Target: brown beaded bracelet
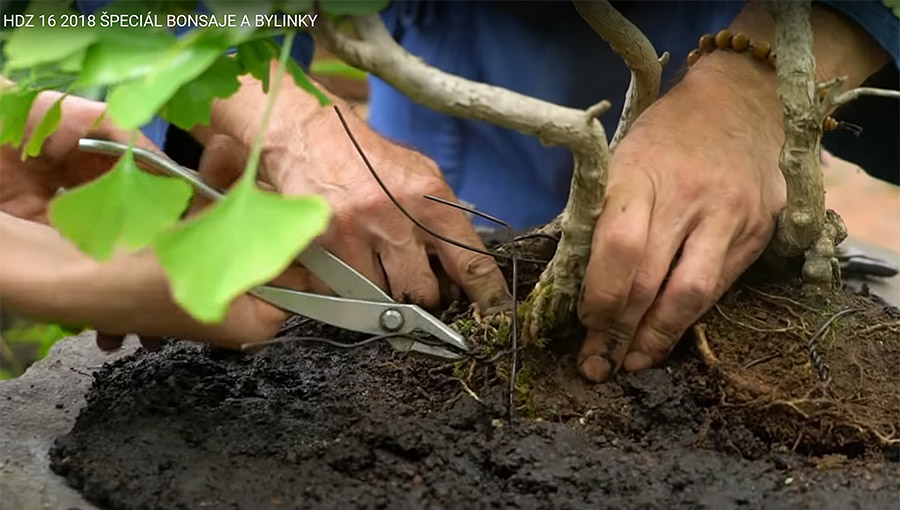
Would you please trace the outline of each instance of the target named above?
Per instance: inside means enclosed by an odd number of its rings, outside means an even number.
[[[689,66],[694,65],[702,55],[712,53],[715,49],[732,50],[739,53],[745,52],[749,49],[752,57],[759,61],[767,61],[771,68],[775,68],[776,57],[770,44],[766,41],[751,42],[746,34],[739,32],[733,35],[726,29],[722,29],[714,35],[710,33],[704,34],[699,40],[699,48],[695,48],[688,54],[687,61]]]
[[[766,61],[773,70],[776,65],[776,56],[771,45],[766,41],[751,42],[747,35],[741,32],[732,35],[729,30],[723,29],[714,34],[708,33],[701,36],[698,43],[699,47],[692,50],[687,57],[688,66],[693,66],[703,55],[711,53],[717,49],[724,50],[732,50],[739,53],[745,52],[749,49],[752,57],[758,61]],[[830,131],[839,128],[842,123],[829,116],[824,119],[823,126],[823,131]],[[820,100],[824,100],[827,91],[823,89],[820,93]]]

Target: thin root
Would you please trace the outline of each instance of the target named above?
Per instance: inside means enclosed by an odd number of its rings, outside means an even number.
[[[452,378],[459,382],[466,393],[476,401],[484,405],[487,405],[483,401],[466,383],[466,382],[459,378]]]

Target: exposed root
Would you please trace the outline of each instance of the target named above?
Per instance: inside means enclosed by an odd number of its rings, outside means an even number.
[[[693,326],[693,330],[695,341],[695,345],[705,365],[709,368],[717,368],[719,364],[719,361],[709,346],[706,334],[706,324],[698,323]]]
[[[465,392],[472,398],[476,401],[484,405],[484,401],[470,388],[464,380],[457,378],[452,378],[458,382],[459,382]]]
[[[862,330],[862,334],[867,334],[878,331],[882,329],[888,329],[893,332],[898,332],[900,327],[900,320],[895,321],[879,323]]]
[[[804,282],[804,294],[823,300],[833,288],[840,288],[841,283],[840,266],[835,254],[835,247],[847,237],[847,229],[839,215],[830,209],[825,212],[825,221],[816,240],[806,252],[802,273]]]
[[[755,398],[770,395],[774,393],[774,389],[762,383],[752,381],[723,367],[718,359],[713,352],[708,343],[705,324],[699,323],[693,327],[693,331],[695,340],[695,345],[705,365],[724,378],[733,388],[746,393]]]
[[[781,328],[772,328],[768,329],[760,328],[751,325],[737,320],[730,317],[724,312],[717,303],[714,307],[717,312],[725,319],[735,324],[757,332],[768,333],[786,332],[796,328],[790,325],[790,319],[787,320],[788,326]]]
[[[726,425],[741,425],[767,438],[812,454],[842,452],[857,455],[860,447],[895,448],[900,441],[897,430],[898,417],[896,406],[900,396],[893,368],[899,352],[897,341],[886,332],[900,324],[891,314],[867,304],[860,298],[831,293],[833,303],[818,309],[789,297],[747,287],[732,292],[694,329],[696,352],[711,376],[719,378],[718,388],[729,400],[720,404],[734,411],[715,415]],[[786,331],[758,331],[744,320],[736,320],[744,314],[763,323],[792,314],[794,327]],[[815,324],[815,333],[799,327],[798,323]],[[752,339],[759,339],[755,345],[746,345]],[[753,294],[742,293],[749,288]]]

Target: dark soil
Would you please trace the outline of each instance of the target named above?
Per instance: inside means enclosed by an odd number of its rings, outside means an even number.
[[[51,453],[53,469],[99,506],[120,509],[231,508],[794,508],[896,508],[899,485],[895,427],[900,423],[896,370],[900,363],[899,315],[869,298],[837,295],[829,305],[814,306],[796,298],[794,289],[739,286],[702,320],[705,344],[688,335],[667,365],[591,387],[577,377],[572,359],[530,346],[517,385],[517,423],[508,423],[502,356],[482,357],[455,365],[404,356],[379,343],[348,351],[319,343],[299,342],[270,346],[252,355],[178,342],[155,353],[142,351],[100,369],[73,431],[58,439]],[[804,345],[812,333],[829,315],[850,305],[864,310],[838,319],[816,345],[832,376],[828,388],[818,377]],[[311,323],[289,333],[352,341],[359,337]],[[478,331],[504,330],[503,320],[475,317],[461,314]]]

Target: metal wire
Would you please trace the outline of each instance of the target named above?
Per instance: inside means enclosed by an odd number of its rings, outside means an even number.
[[[309,336],[284,337],[261,342],[241,344],[241,351],[249,350],[265,346],[298,342],[313,342],[322,343],[345,349],[352,349],[362,347],[378,341],[405,335],[397,333],[389,333],[370,337],[358,342],[347,343],[336,341],[321,337]]]
[[[830,386],[831,379],[830,370],[826,363],[822,360],[821,356],[816,349],[816,344],[818,340],[828,329],[834,321],[842,316],[859,311],[857,308],[849,308],[838,312],[827,319],[814,333],[807,342],[806,347],[812,364],[816,370],[819,380],[824,383],[826,387]]]

